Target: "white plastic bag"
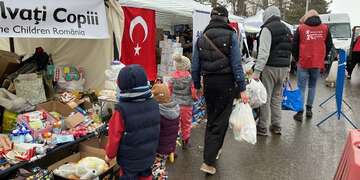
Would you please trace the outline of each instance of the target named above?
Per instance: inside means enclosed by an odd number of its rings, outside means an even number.
[[[243,141],[247,142],[251,144],[255,144],[257,135],[256,134],[256,126],[252,111],[252,110],[249,104],[245,104],[241,102],[237,99],[235,99],[234,102],[235,107],[234,108],[231,114],[229,122],[230,122],[230,127],[232,127],[234,135],[235,140],[242,142]]]
[[[76,172],[77,166],[75,163],[68,163],[70,164],[66,164],[62,165],[56,169],[54,170],[54,174],[59,175],[57,176],[65,177],[74,176]]]
[[[118,88],[117,83],[116,83],[118,75],[121,70],[121,69],[125,67],[125,65],[118,61],[113,61],[113,64],[107,69],[106,69],[104,73],[106,78],[104,85],[104,89],[107,90],[111,90],[116,91]]]
[[[76,169],[76,175],[82,179],[92,179],[98,176],[106,171],[109,167],[104,160],[101,159],[96,157],[85,157],[78,162]]]
[[[251,57],[250,57],[246,59],[245,60],[242,65],[243,67],[243,69],[245,73],[249,73],[252,72],[252,69],[255,64],[255,59]]]
[[[351,76],[350,84],[353,86],[360,86],[360,67],[358,63],[354,68]]]
[[[259,107],[267,102],[267,93],[266,89],[262,83],[261,81],[258,81],[251,79],[249,84],[246,87],[246,91],[249,97],[250,101],[250,106],[253,108],[259,108]]]
[[[331,66],[328,77],[326,78],[326,82],[327,82],[331,83],[336,82],[337,77],[338,65],[338,61],[333,61],[331,65]]]
[[[14,111],[15,111],[22,108],[20,107],[26,104],[26,100],[24,98],[18,97],[15,95],[11,93],[5,89],[4,88],[0,88],[0,106],[2,106],[9,110]]]

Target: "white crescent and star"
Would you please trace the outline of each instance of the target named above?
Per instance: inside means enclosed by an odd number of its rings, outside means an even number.
[[[142,18],[144,17],[138,16],[136,17],[130,22],[130,26],[129,33],[131,41],[134,42],[133,38],[133,34],[134,28],[137,27],[135,26],[139,24],[143,27],[145,34],[145,36],[142,42],[145,42],[146,38],[147,40],[148,32],[148,27],[146,21]],[[136,44],[138,45],[134,48],[135,54],[136,55],[140,55],[141,46],[140,48],[139,43]]]

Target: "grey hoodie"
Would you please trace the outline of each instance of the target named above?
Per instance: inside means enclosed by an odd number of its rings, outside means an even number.
[[[180,114],[180,106],[176,103],[173,101],[169,103],[159,104],[160,114],[165,117],[165,118],[170,120],[174,120],[178,118]]]
[[[272,38],[271,32],[268,28],[264,27],[261,32],[259,39],[260,42],[258,51],[258,56],[256,62],[254,75],[254,78],[259,78],[262,71],[267,63],[270,53]],[[270,6],[264,11],[263,16],[263,24],[273,16],[281,17],[280,9],[275,6]]]

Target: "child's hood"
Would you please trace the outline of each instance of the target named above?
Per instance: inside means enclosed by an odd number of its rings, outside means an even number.
[[[160,104],[159,106],[160,110],[160,114],[165,117],[165,118],[170,120],[174,120],[178,118],[180,114],[180,106],[176,103],[173,101],[169,103]]]

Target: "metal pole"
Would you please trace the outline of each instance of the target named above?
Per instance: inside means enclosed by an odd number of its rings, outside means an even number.
[[[13,52],[14,54],[15,50],[14,39],[13,37],[10,37],[9,40],[10,52]]]
[[[305,15],[307,13],[309,9],[309,5],[311,2],[311,0],[306,0],[306,6]]]

